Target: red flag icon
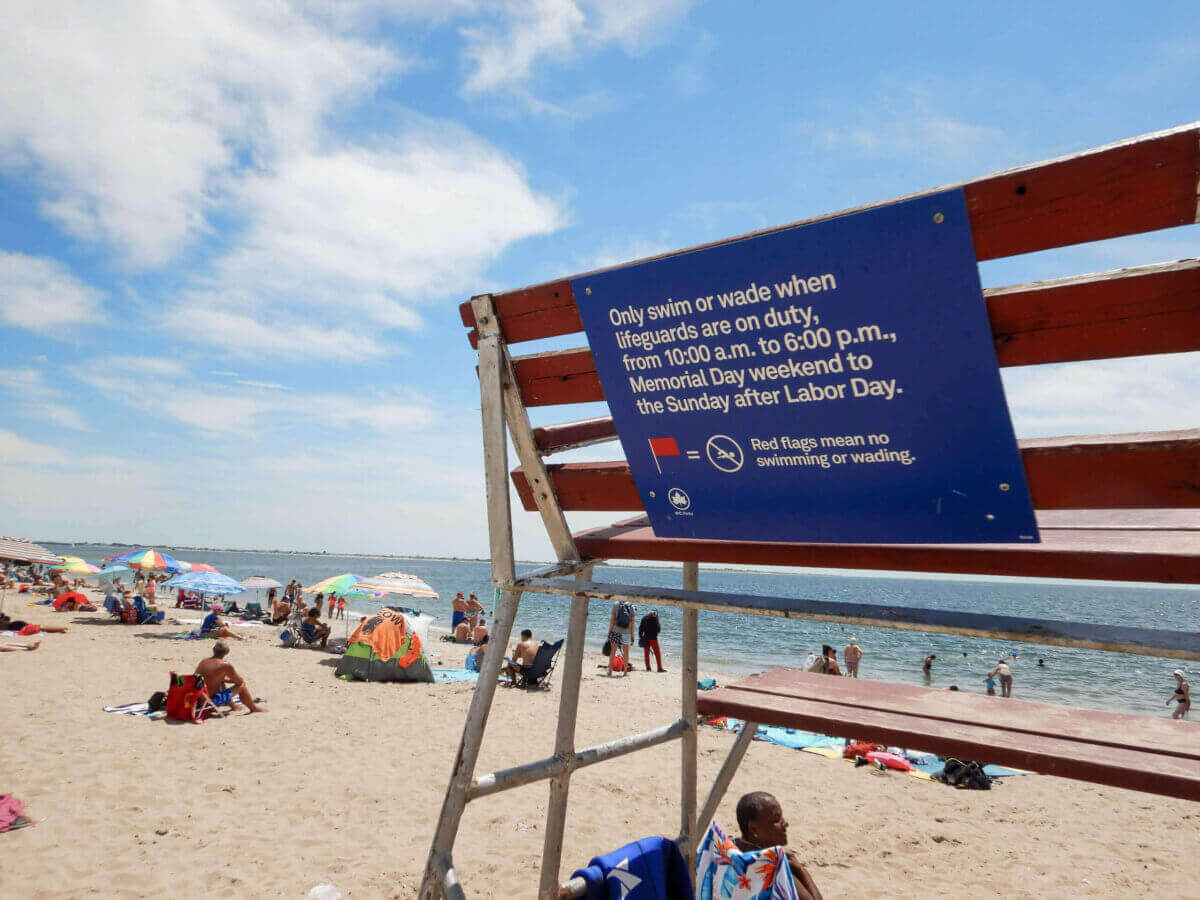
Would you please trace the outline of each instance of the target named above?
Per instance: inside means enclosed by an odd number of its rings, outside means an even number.
[[[661,437],[659,438],[650,438],[649,441],[654,457],[679,456],[681,452],[674,437]]]

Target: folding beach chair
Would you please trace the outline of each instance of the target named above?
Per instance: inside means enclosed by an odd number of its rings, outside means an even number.
[[[198,723],[212,713],[222,718],[225,714],[215,704],[204,683],[203,677],[195,674],[181,675],[171,672],[165,707],[167,719]]]
[[[551,644],[545,641],[541,642],[532,664],[521,667],[518,687],[549,689],[549,682],[554,668],[557,655],[564,642],[562,638],[555,643]]]
[[[164,618],[164,613],[155,609],[148,607],[142,598],[135,598],[133,602],[134,609],[137,614],[137,624],[154,624],[162,622]]]
[[[264,612],[259,602],[248,602],[245,607],[243,613],[243,618],[250,620],[261,620],[264,616]]]

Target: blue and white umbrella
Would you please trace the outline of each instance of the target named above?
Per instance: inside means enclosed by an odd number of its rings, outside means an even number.
[[[227,595],[244,593],[246,589],[234,579],[220,573],[208,572],[191,572],[174,577],[163,584],[165,588],[187,590],[207,594],[214,594]]]

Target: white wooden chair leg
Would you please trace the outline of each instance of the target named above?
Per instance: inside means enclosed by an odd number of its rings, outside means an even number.
[[[554,752],[557,757],[574,752],[575,737],[589,599],[582,596],[574,596],[571,603],[563,672],[560,681],[560,702]],[[568,801],[570,770],[551,780],[538,895],[539,900],[554,900],[558,896],[560,867]],[[577,581],[589,581],[591,577],[591,566],[575,575]]]
[[[698,839],[696,833],[697,771],[697,732],[698,710],[697,686],[698,670],[698,609],[684,608],[682,618],[682,632],[683,655],[681,678],[681,716],[689,726],[681,738],[681,815],[680,848],[693,883],[695,876],[695,852]],[[698,590],[698,563],[683,563],[683,584],[685,590]]]

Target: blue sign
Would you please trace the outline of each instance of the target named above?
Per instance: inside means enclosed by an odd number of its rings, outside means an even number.
[[[573,280],[572,285],[601,381],[639,492],[657,536],[766,541],[903,543],[1036,542],[1039,535],[1004,395],[980,284],[963,192],[954,190]]]

